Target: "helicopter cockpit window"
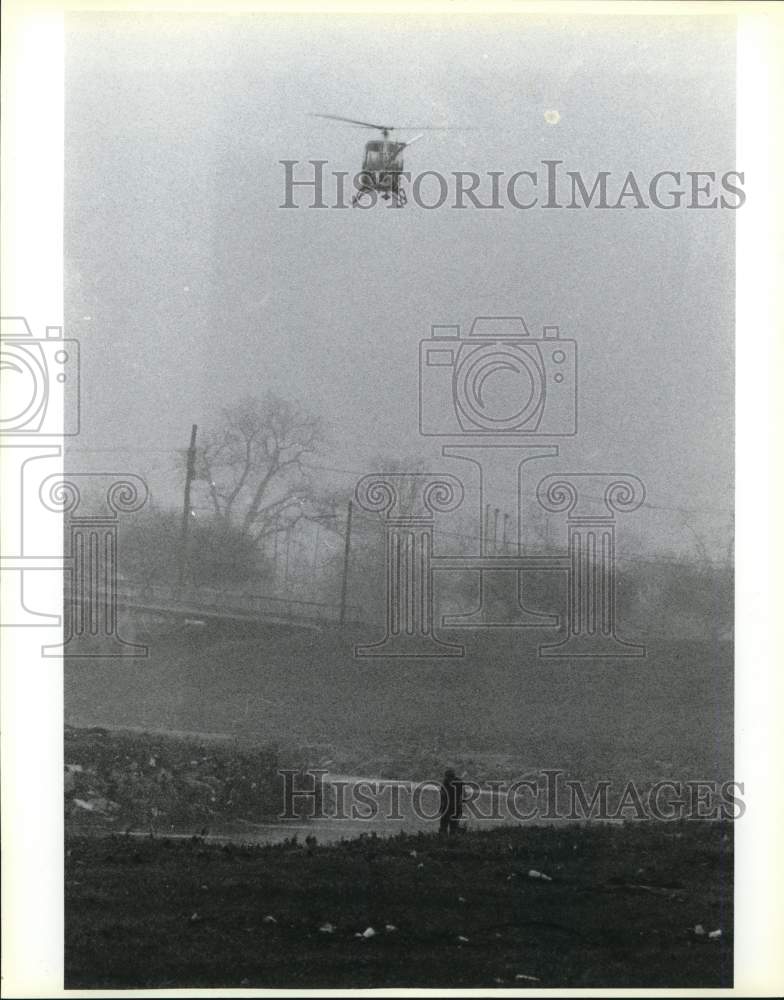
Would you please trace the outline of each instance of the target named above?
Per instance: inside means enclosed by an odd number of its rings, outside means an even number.
[[[372,169],[381,166],[383,162],[383,144],[379,142],[372,142],[367,144],[365,158],[366,166]]]

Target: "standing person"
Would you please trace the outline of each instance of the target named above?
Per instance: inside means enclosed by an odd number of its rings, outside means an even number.
[[[440,791],[440,820],[439,833],[444,834],[455,834],[459,828],[459,821],[462,815],[463,795],[463,784],[456,776],[455,771],[450,768],[445,772]]]

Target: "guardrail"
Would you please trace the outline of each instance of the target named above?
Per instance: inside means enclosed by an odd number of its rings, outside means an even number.
[[[192,587],[182,587],[166,584],[142,584],[123,580],[118,586],[118,598],[140,603],[159,604],[175,608],[201,609],[205,611],[249,614],[260,617],[272,617],[289,620],[337,622],[340,618],[341,607],[337,605],[291,598],[238,592],[228,592],[218,588]],[[351,605],[346,607],[346,619],[359,620],[359,606]]]

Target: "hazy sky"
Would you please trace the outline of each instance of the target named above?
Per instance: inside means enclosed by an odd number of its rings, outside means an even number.
[[[540,170],[542,158],[563,159],[565,169],[649,177],[661,170],[744,170],[734,157],[734,39],[731,19],[493,18],[81,15],[68,17],[66,95],[66,335],[82,339],[82,434],[75,443],[81,467],[144,473],[160,502],[176,502],[175,449],[186,447],[192,421],[207,427],[221,408],[244,395],[273,389],[324,414],[332,440],[322,463],[363,473],[374,470],[373,457],[424,455],[431,466],[460,471],[439,455],[439,442],[417,434],[418,344],[433,323],[468,323],[479,314],[522,314],[532,332],[552,323],[579,342],[580,436],[562,444],[560,463],[535,470],[543,475],[558,468],[628,470],[644,479],[653,508],[636,528],[654,546],[687,543],[676,507],[692,508],[701,530],[726,532],[731,504],[734,304],[734,212],[728,211],[465,210],[339,211],[283,210],[283,159],[328,159],[333,170],[357,171],[369,133],[310,117],[314,111],[380,121],[483,126],[481,131],[429,132],[406,156],[409,170]],[[557,126],[544,121],[548,108],[561,113]]]

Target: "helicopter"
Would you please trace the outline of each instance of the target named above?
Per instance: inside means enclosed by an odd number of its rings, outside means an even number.
[[[372,129],[381,132],[382,139],[368,141],[365,146],[362,168],[355,181],[357,192],[352,200],[352,206],[362,204],[363,200],[372,201],[375,192],[385,200],[392,199],[394,206],[403,207],[407,201],[405,190],[401,183],[404,165],[401,155],[404,149],[423,137],[424,131],[431,130],[443,131],[449,126],[395,126],[366,122],[335,115],[323,114],[315,114],[312,116]],[[423,129],[421,133],[404,141],[392,138],[390,134],[397,131]]]

